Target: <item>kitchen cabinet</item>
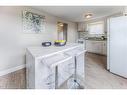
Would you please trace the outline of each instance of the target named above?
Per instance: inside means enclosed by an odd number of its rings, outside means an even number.
[[[103,55],[107,55],[107,41],[103,41],[102,47],[103,51],[102,49],[103,52],[102,53]]]
[[[100,54],[105,55],[107,54],[107,47],[106,43],[107,45],[106,41],[101,40],[103,41],[90,40],[86,40],[86,41],[85,45],[86,43],[85,47],[86,45],[86,50],[89,52]]]
[[[85,32],[85,24],[81,22],[79,22],[78,25],[78,32]]]

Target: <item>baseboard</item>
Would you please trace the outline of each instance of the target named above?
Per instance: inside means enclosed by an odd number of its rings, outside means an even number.
[[[0,71],[0,76],[6,75],[13,72],[17,71],[26,67],[24,63],[23,65],[17,66],[3,71]]]

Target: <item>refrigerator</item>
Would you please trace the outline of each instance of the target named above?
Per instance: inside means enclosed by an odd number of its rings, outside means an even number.
[[[108,46],[107,59],[107,69],[111,72],[120,76],[127,78],[127,16],[119,16],[121,17],[117,17],[108,19],[107,24],[108,29],[107,36],[108,42],[107,40],[108,44],[107,42]]]

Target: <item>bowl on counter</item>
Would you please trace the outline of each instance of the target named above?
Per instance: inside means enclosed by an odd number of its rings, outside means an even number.
[[[66,41],[64,40],[56,40],[54,43],[55,46],[62,46],[66,45]]]
[[[47,47],[47,46],[51,46],[53,44],[50,42],[42,42],[42,46]]]

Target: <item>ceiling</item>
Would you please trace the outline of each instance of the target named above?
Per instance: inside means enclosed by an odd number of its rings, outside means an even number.
[[[93,15],[91,19],[100,18],[98,17],[103,17],[117,13],[122,12],[124,7],[120,6],[34,6],[33,8],[37,9],[41,11],[43,11],[47,13],[61,18],[74,22],[81,22],[89,19],[85,19],[84,15],[88,13],[92,13]]]

